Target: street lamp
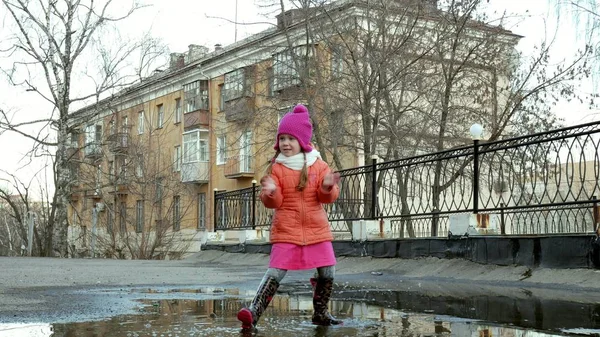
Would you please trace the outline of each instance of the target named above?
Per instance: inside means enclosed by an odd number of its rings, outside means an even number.
[[[475,122],[470,128],[470,133],[473,140],[473,170],[474,174],[473,181],[473,213],[476,214],[478,213],[478,209],[479,181],[479,142],[483,137],[483,126]]]
[[[479,140],[483,138],[483,127],[481,124],[475,123],[470,128],[470,134],[472,139],[475,140]]]

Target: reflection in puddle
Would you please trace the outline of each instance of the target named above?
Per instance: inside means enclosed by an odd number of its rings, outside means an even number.
[[[530,327],[524,328],[513,326],[499,315],[497,320],[490,312],[506,309],[490,299],[487,304],[496,305],[496,309],[477,314],[481,310],[469,310],[474,314],[466,315],[459,307],[478,308],[473,306],[458,305],[456,301],[446,298],[406,297],[388,292],[362,292],[363,297],[356,293],[347,293],[331,303],[332,314],[345,321],[343,326],[327,327],[318,327],[311,324],[312,300],[307,296],[278,294],[261,319],[257,331],[241,333],[236,315],[241,305],[246,305],[253,295],[253,291],[241,292],[237,289],[210,288],[198,289],[139,289],[108,290],[102,294],[118,292],[133,294],[140,304],[136,314],[119,316],[100,321],[60,324],[0,324],[0,337],[16,337],[33,336],[37,337],[138,336],[257,336],[297,337],[302,336],[397,336],[412,337],[428,336],[483,337],[539,337],[562,336],[600,336],[600,330],[593,330],[599,325],[589,320],[575,320],[570,326],[555,325],[543,332]],[[554,311],[550,317],[569,314],[565,312]],[[512,307],[513,311],[524,313],[524,307]],[[521,314],[520,320],[515,322],[528,321],[527,314]],[[591,311],[592,318],[597,311]],[[580,324],[581,328],[571,328]]]

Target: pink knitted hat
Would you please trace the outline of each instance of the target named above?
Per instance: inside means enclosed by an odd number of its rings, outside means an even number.
[[[303,104],[299,104],[294,107],[293,112],[289,112],[283,116],[279,124],[274,150],[279,150],[279,138],[281,134],[287,134],[291,135],[297,139],[303,152],[312,152],[312,147],[308,144],[311,142],[312,134],[312,124],[311,124],[308,110]]]

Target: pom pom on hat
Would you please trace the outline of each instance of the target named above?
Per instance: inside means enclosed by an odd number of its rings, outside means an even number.
[[[308,152],[312,151],[312,147],[308,144],[311,142],[312,134],[312,125],[310,121],[309,111],[306,106],[299,104],[294,107],[293,111],[288,113],[281,119],[276,138],[274,149],[279,151],[279,138],[281,134],[287,134],[291,135],[297,139],[303,152]]]

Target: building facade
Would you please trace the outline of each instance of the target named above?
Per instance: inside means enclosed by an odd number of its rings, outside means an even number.
[[[339,79],[346,65],[357,64],[350,52],[339,52],[340,41],[353,33],[347,30],[330,39],[326,35],[310,34],[305,24],[310,16],[324,28],[334,12],[336,22],[354,22],[363,27],[364,8],[360,7],[361,1],[337,1],[323,10],[290,10],[278,16],[277,26],[225,47],[217,45],[212,51],[203,46],[191,45],[186,53],[172,53],[169,67],[111,97],[73,113],[71,155],[73,184],[69,210],[71,250],[73,254],[122,258],[155,258],[176,257],[185,252],[198,251],[201,233],[214,231],[214,192],[248,187],[261,178],[268,163],[274,154],[273,148],[278,121],[296,103],[308,104],[315,126],[315,143],[329,163],[338,170],[364,164],[359,137],[365,136],[360,126],[362,115],[348,113],[348,106],[331,102],[329,89],[337,85],[352,83],[352,78]],[[435,1],[423,1],[430,8],[426,13],[435,12]],[[433,17],[422,16],[425,28]],[[356,40],[345,45],[351,50]],[[338,115],[330,114],[330,110],[341,111]]]

